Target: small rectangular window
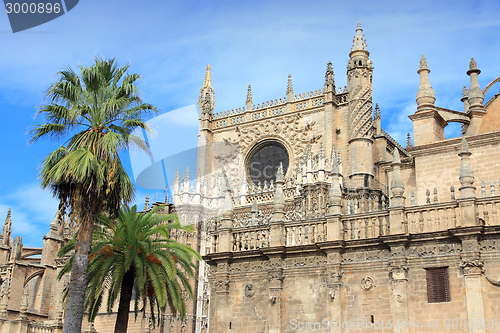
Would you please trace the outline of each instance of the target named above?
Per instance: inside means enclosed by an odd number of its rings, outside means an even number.
[[[449,279],[448,271],[448,267],[441,267],[439,268],[427,268],[426,273],[427,289],[428,303],[450,302]]]

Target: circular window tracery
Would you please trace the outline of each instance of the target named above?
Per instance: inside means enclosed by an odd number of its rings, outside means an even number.
[[[277,141],[273,140],[266,140],[255,145],[250,152],[247,159],[247,174],[249,178],[253,183],[258,184],[260,181],[261,185],[265,181],[269,182],[276,180],[276,173],[281,162],[283,165],[283,173],[286,174],[289,164],[289,157],[288,152],[284,145]]]

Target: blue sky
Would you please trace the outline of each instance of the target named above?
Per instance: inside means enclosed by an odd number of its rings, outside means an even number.
[[[206,65],[210,62],[216,98],[216,111],[244,106],[248,84],[252,85],[254,104],[286,95],[287,74],[292,74],[295,93],[323,88],[326,63],[332,60],[337,86],[344,86],[347,61],[357,22],[361,22],[374,66],[374,101],[380,104],[383,128],[403,144],[412,124],[407,116],[414,112],[419,79],[416,72],[421,55],[425,54],[431,71],[430,78],[439,106],[459,110],[463,108],[460,100],[463,86],[470,83],[466,73],[471,56],[475,58],[482,73],[479,77],[481,88],[499,75],[498,55],[500,51],[500,4],[499,0],[483,1],[399,1],[326,1],[172,1],[82,0],[73,10],[59,18],[41,26],[15,34],[11,32],[6,13],[0,11],[0,108],[4,120],[0,138],[0,219],[4,220],[8,207],[12,207],[13,234],[22,236],[25,246],[40,246],[58,204],[49,193],[40,190],[38,176],[40,163],[48,153],[58,147],[58,142],[41,141],[29,146],[27,142],[26,131],[43,120],[34,116],[44,97],[44,92],[64,66],[90,65],[96,55],[116,58],[120,64],[130,63],[132,72],[140,73],[143,78],[140,88],[144,100],[155,105],[164,112],[196,103],[204,77]],[[198,120],[194,117],[172,125],[172,135],[179,131],[196,131]],[[137,200],[142,204],[147,190],[137,189]],[[123,160],[128,164],[128,157],[124,153]]]

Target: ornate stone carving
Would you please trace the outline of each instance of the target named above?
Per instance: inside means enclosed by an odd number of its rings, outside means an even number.
[[[457,243],[450,243],[448,244],[432,245],[412,246],[408,248],[407,257],[426,257],[448,255],[457,255],[462,252],[461,245]]]
[[[224,279],[220,278],[222,279],[217,279],[214,284],[215,291],[218,293],[228,293],[229,281],[228,279]]]
[[[409,269],[408,266],[404,265],[396,265],[394,266],[390,266],[389,269],[390,278],[393,280],[406,280],[407,278],[407,274]]]
[[[272,289],[280,289],[282,288],[282,284],[284,277],[282,269],[277,269],[279,270],[273,270],[268,272],[269,288]]]
[[[463,272],[464,275],[475,274],[481,274],[484,272],[483,268],[484,264],[483,260],[482,260],[478,258],[474,258],[472,259],[462,259],[459,264],[460,268],[462,268]]]
[[[486,239],[479,242],[480,250],[482,252],[494,252],[498,251],[498,247],[497,240],[493,239]]]
[[[303,126],[300,126],[300,120],[303,116],[298,113],[293,115],[266,120],[265,122],[260,122],[252,124],[248,126],[237,126],[236,131],[238,134],[239,146],[243,152],[246,152],[252,144],[267,137],[281,137],[292,146],[294,156],[298,157],[303,155],[305,146],[308,144],[316,143],[323,135],[311,136],[309,133],[313,128],[315,121],[309,122]]]
[[[250,298],[254,296],[255,292],[254,286],[251,284],[247,284],[245,287],[244,293],[246,297]]]
[[[369,291],[373,289],[374,285],[373,279],[371,277],[367,276],[368,277],[364,277],[361,281],[361,289],[365,291]]]
[[[301,267],[305,267],[324,266],[327,262],[326,258],[322,256],[309,256],[305,257],[302,256],[298,257],[290,257],[285,259],[284,262],[284,268]]]
[[[371,250],[373,251],[368,251],[359,253],[353,252],[349,252],[342,254],[342,258],[341,261],[342,263],[361,262],[366,262],[382,260],[387,260],[389,256],[389,252],[386,250]]]
[[[282,258],[278,257],[270,257],[268,266],[271,268],[278,268],[282,266]]]
[[[495,280],[491,278],[486,275],[485,276],[486,280],[495,286],[500,287],[500,280]]]

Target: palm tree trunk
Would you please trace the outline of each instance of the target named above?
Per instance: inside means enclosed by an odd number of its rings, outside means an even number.
[[[116,321],[115,325],[115,329],[114,333],[127,333],[129,315],[130,309],[130,302],[132,298],[133,287],[134,281],[134,275],[133,268],[124,274],[120,291],[120,298]]]
[[[63,333],[72,333],[81,332],[84,309],[85,294],[88,282],[89,253],[90,253],[92,241],[92,234],[94,227],[94,214],[89,214],[86,216],[82,216],[75,246],[75,252],[72,267],[69,287],[68,300],[66,309]]]

